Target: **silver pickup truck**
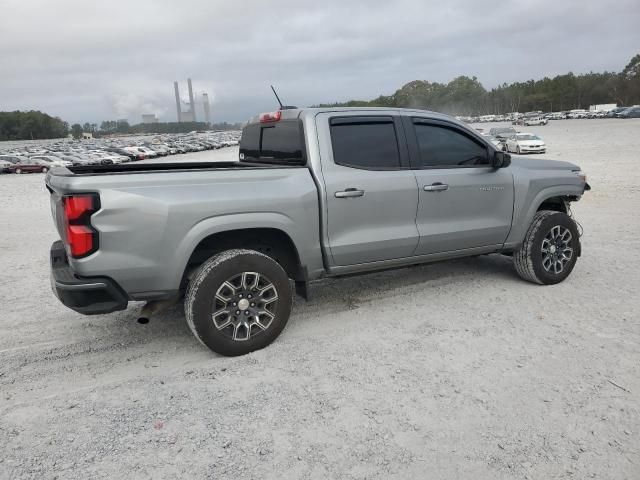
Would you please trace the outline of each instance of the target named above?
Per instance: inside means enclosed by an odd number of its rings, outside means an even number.
[[[146,163],[53,168],[46,177],[54,220],[62,238],[51,246],[52,289],[65,306],[88,315],[125,309],[130,301],[148,301],[152,305],[183,298],[187,322],[198,340],[222,355],[240,355],[266,346],[281,333],[290,315],[293,291],[306,298],[310,280],[468,256],[497,253],[513,256],[515,270],[523,279],[539,284],[555,284],[568,277],[581,253],[579,229],[570,215],[569,203],[578,200],[589,187],[580,168],[572,163],[514,157],[493,147],[484,137],[451,117],[421,110],[369,108],[308,108],[279,110],[252,118],[242,132],[238,159],[223,163]]]

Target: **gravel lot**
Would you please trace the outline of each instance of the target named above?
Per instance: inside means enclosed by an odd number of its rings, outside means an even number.
[[[269,348],[237,359],[213,356],[191,336],[180,306],[160,314],[145,326],[136,322],[141,304],[115,314],[87,318],[64,308],[49,292],[48,249],[56,238],[42,174],[0,176],[0,479],[185,478],[362,479],[366,478],[573,479],[640,479],[640,219],[640,120],[560,120],[543,127],[526,127],[548,141],[548,158],[575,161],[587,172],[592,189],[573,209],[584,228],[583,255],[569,279],[558,286],[537,286],[518,279],[508,258],[491,255],[313,284],[311,302],[296,301],[291,319],[281,337]],[[205,158],[229,154],[223,150],[198,154]]]

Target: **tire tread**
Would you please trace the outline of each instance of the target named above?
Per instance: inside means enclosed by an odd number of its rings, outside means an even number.
[[[532,255],[534,241],[537,234],[543,221],[552,215],[559,212],[547,210],[541,210],[536,213],[525,235],[522,245],[514,253],[513,260],[516,271],[521,278],[534,283],[543,284],[544,282],[537,277],[533,266]]]
[[[198,293],[202,284],[212,271],[217,268],[222,264],[238,256],[247,255],[264,258],[264,259],[275,263],[274,259],[258,251],[245,249],[231,249],[222,252],[211,257],[200,266],[189,282],[185,296],[184,303],[185,316],[189,327],[194,336],[207,348],[212,348],[205,343],[201,333],[196,326],[194,319],[195,314],[194,307]],[[286,275],[283,270],[283,275]]]

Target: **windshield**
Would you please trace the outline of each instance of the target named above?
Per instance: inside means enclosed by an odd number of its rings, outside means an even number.
[[[538,136],[530,134],[520,134],[516,136],[518,140],[541,140]]]

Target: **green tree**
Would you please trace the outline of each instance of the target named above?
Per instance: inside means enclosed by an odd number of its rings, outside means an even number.
[[[71,126],[71,133],[75,139],[79,139],[81,138],[83,133],[83,129],[81,125],[76,123]]]
[[[459,115],[499,114],[517,111],[564,111],[577,108],[587,108],[591,105],[603,103],[617,103],[621,105],[640,104],[640,54],[634,56],[621,73],[607,72],[576,75],[572,72],[554,77],[509,84],[505,83],[487,91],[475,77],[460,76],[445,84],[421,80],[417,80],[407,83],[390,96],[380,96],[373,100],[351,100],[344,102],[319,105],[324,107],[339,106],[381,106],[421,108]]]
[[[123,120],[121,121],[116,121],[115,124],[115,130],[119,133],[129,133],[131,128],[127,120]]]
[[[0,140],[48,139],[66,137],[68,130],[68,125],[60,119],[38,111],[15,111],[13,112],[0,112]]]

